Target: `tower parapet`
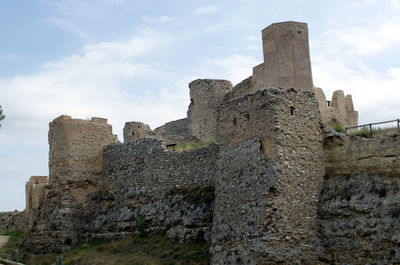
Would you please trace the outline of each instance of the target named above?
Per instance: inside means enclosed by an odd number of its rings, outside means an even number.
[[[269,26],[262,31],[263,50],[264,61],[265,62],[253,68],[253,76],[252,81],[255,89],[275,87],[294,88],[298,90],[312,90],[313,84],[309,49],[308,34],[308,28],[306,23],[288,21],[290,22],[275,23]]]
[[[118,141],[117,136],[112,134],[112,129],[111,125],[107,124],[107,119],[93,117],[91,120],[73,119],[69,116],[63,115],[50,122],[49,137],[49,143],[50,147],[49,156],[49,183],[56,187],[68,188],[78,202],[83,202],[88,192],[99,189],[102,170],[103,147],[107,145]]]

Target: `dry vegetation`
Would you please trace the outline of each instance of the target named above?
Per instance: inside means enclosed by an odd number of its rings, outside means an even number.
[[[70,251],[60,254],[35,255],[27,253],[20,253],[20,262],[27,264],[33,264],[46,265],[55,264],[57,256],[62,255],[64,260],[64,265],[119,265],[123,264],[138,265],[155,264],[153,265],[184,264],[190,264],[201,265],[210,263],[209,242],[198,240],[187,241],[183,244],[178,244],[170,240],[164,235],[160,233],[151,233],[143,237],[137,235],[133,235],[117,241],[92,241],[75,247]],[[22,243],[24,235],[21,231],[14,231],[7,234],[11,235],[9,242],[4,247],[0,249],[0,256],[6,258],[10,258],[12,250],[18,248],[18,245]]]

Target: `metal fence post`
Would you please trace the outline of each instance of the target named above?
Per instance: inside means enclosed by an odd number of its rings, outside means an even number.
[[[371,137],[372,135],[372,124],[369,124],[370,134]]]
[[[397,119],[397,127],[399,134],[400,132],[400,119]]]
[[[56,265],[62,265],[63,263],[63,257],[61,256],[57,256],[56,263]]]
[[[18,262],[18,250],[14,250],[13,252],[12,250],[12,261],[17,262]]]

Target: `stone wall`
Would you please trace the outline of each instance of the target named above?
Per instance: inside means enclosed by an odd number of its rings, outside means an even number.
[[[262,31],[264,63],[253,68],[253,76],[252,80],[254,88],[259,89],[274,87],[295,88],[299,90],[312,90],[313,85],[309,50],[308,35],[308,28],[306,23],[302,23],[290,21],[289,22],[277,23],[272,24]]]
[[[337,125],[339,125],[344,128],[347,127],[358,126],[358,112],[354,110],[353,102],[351,94],[345,96],[343,90],[338,90],[333,93],[332,99],[329,106],[326,100],[324,93],[321,88],[315,87],[313,89],[316,95],[317,99],[319,103],[319,108],[321,113],[322,121],[328,125],[333,128]]]
[[[153,130],[155,131],[156,137],[161,139],[164,140],[164,141],[167,146],[171,146],[176,145],[187,143],[194,143],[198,141],[199,140],[195,137],[189,135],[188,126],[188,118],[183,118],[185,119],[181,119],[174,121],[169,122]]]
[[[366,138],[351,136],[347,137],[334,136],[325,139],[324,148],[324,156],[326,172],[327,174],[335,176],[344,176],[350,174],[362,173],[369,174],[377,174],[390,177],[400,177],[400,137],[372,138]]]
[[[23,230],[25,226],[24,217],[25,219],[25,212],[23,211],[12,211],[8,212],[0,212],[0,231],[9,231],[17,229],[19,230]]]
[[[157,139],[143,138],[136,141],[125,144],[113,144],[106,146],[104,154],[104,168],[103,166],[104,189],[109,191],[114,192],[123,188],[130,188],[134,189],[139,193],[150,193],[171,190],[169,189],[194,186],[213,186],[214,181],[214,177],[217,172],[216,165],[216,159],[218,155],[218,150],[217,146],[213,144],[207,147],[185,152],[166,151],[164,141]]]
[[[190,105],[187,113],[188,121],[188,127],[189,135],[193,136],[202,141],[211,141],[216,139],[217,131],[217,108],[221,103],[224,95],[232,90],[232,85],[229,81],[223,80],[200,79],[193,81],[189,84],[190,94]]]
[[[118,141],[117,137],[112,134],[112,129],[111,125],[107,124],[107,120],[102,118],[93,118],[90,120],[70,119],[72,117],[63,115],[57,118],[50,123],[49,136],[49,143],[50,147],[49,156],[49,182],[54,186],[59,186],[62,188],[68,187],[77,200],[83,202],[85,199],[86,194],[100,188],[101,184],[103,149],[107,144],[113,143]]]
[[[330,264],[400,264],[400,258],[400,177],[388,177],[380,175],[363,173],[348,175],[327,175],[321,192],[319,210],[319,232],[325,251],[325,260]]]
[[[124,143],[128,143],[127,142],[136,140],[143,137],[155,135],[155,133],[151,130],[150,126],[141,122],[126,122],[124,127],[123,129],[123,133]]]
[[[48,191],[47,187],[48,183],[48,177],[46,176],[31,176],[28,182],[26,182],[25,189],[26,200],[26,204],[25,213],[27,218],[29,219],[31,212],[42,204],[46,197]]]
[[[169,237],[180,242],[189,238],[210,240],[214,195],[214,177],[217,173],[216,164],[219,148],[215,145],[211,145],[205,148],[180,153],[173,151],[167,151],[162,140],[151,138],[142,138],[125,144],[111,144],[105,147],[103,173],[101,177],[102,189],[88,192],[82,201],[74,195],[70,187],[51,189],[42,207],[33,213],[35,221],[26,240],[23,245],[26,250],[38,253],[43,253],[69,250],[73,244],[95,238],[114,239],[136,231],[138,218],[143,218],[145,228],[149,231],[160,230],[166,232]]]
[[[315,264],[320,252],[320,245],[317,238],[316,229],[318,196],[324,176],[323,163],[320,159],[323,155],[322,142],[321,121],[315,96],[311,91],[298,91],[294,89],[285,89],[274,88],[263,90],[222,104],[218,110],[218,143],[231,146],[221,150],[219,159],[220,175],[217,175],[213,233],[213,264],[265,264],[290,263],[297,261],[307,264]]]

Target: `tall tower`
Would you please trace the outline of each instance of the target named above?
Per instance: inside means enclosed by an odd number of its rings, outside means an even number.
[[[263,49],[264,63],[253,68],[253,75],[252,82],[255,90],[272,87],[295,88],[298,90],[312,90],[313,85],[310,58],[308,36],[308,28],[306,23],[288,21],[290,22],[274,23],[269,26],[262,31]]]

